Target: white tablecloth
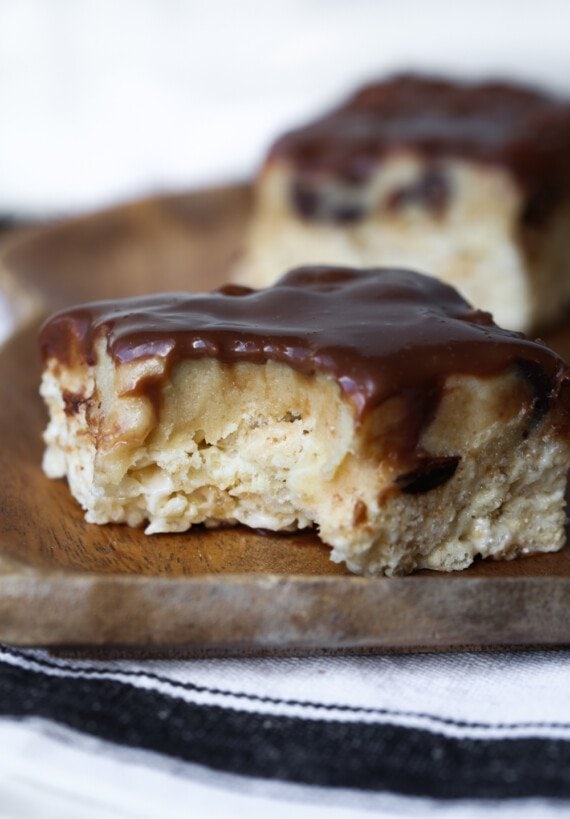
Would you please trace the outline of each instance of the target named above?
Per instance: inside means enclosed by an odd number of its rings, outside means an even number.
[[[0,797],[1,817],[182,817],[304,817],[329,819],[376,816],[535,817],[567,815],[570,803],[570,740],[569,651],[427,655],[137,661],[63,660],[43,652],[0,649]]]

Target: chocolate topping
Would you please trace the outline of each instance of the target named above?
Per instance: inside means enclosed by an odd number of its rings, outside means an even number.
[[[274,286],[258,291],[232,284],[212,293],[183,293],[152,295],[140,298],[93,303],[60,312],[45,323],[40,334],[43,356],[72,364],[78,354],[87,362],[95,361],[95,339],[106,334],[109,352],[119,364],[155,355],[166,360],[164,380],[177,360],[212,357],[226,363],[280,361],[305,374],[327,373],[337,381],[342,391],[353,400],[359,420],[387,397],[408,394],[439,395],[447,377],[453,374],[492,375],[511,369],[527,381],[536,396],[535,409],[543,411],[566,368],[562,359],[544,345],[527,339],[521,334],[497,328],[489,314],[472,309],[453,288],[435,279],[406,270],[376,269],[358,271],[339,267],[302,267],[287,273]],[[153,376],[152,383],[138,385],[141,392],[156,393],[161,381]],[[420,413],[431,417],[435,401]]]
[[[427,158],[454,156],[507,166],[526,189],[544,188],[548,193],[570,184],[570,103],[533,89],[514,85],[505,82],[463,83],[410,75],[402,75],[364,87],[336,109],[305,127],[287,133],[274,144],[269,157],[281,157],[293,163],[301,174],[332,175],[356,184],[366,179],[378,161],[391,151],[408,148]]]

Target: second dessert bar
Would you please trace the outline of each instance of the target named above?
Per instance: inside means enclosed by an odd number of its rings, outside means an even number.
[[[267,286],[286,269],[300,263],[331,263],[358,266],[393,265],[410,267],[437,276],[456,287],[472,304],[492,312],[499,325],[524,331],[555,320],[570,298],[570,104],[547,94],[507,83],[462,83],[416,76],[400,76],[365,87],[328,115],[284,135],[273,146],[257,181],[257,205],[241,280],[250,285]]]

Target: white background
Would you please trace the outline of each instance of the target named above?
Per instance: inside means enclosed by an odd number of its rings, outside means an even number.
[[[413,67],[473,75],[513,75],[566,90],[570,85],[570,2],[564,0],[329,0],[4,0],[0,0],[0,214],[49,215],[96,207],[137,195],[243,178],[251,174],[274,135],[335,101],[355,84],[388,71]]]

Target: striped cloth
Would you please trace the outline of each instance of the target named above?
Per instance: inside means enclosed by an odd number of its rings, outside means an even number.
[[[18,817],[191,816],[306,817],[383,816],[559,816],[570,809],[570,651],[545,652],[285,657],[137,661],[66,659],[42,651],[0,648],[0,817]]]

